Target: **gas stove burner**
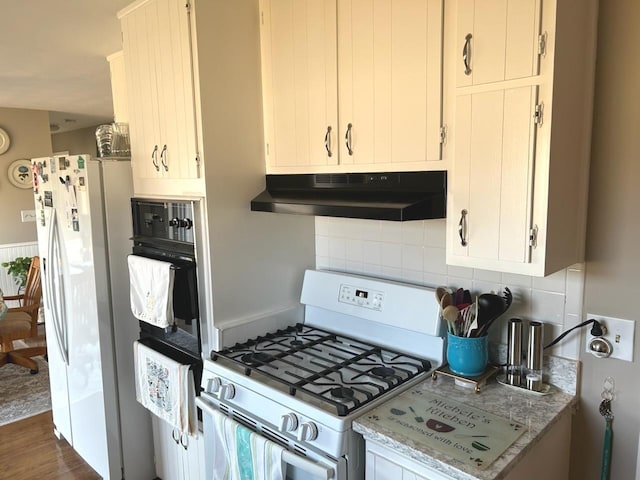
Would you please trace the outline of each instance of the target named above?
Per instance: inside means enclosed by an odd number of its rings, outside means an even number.
[[[396,372],[393,368],[387,367],[376,367],[370,370],[371,374],[384,379],[385,378],[395,376]]]
[[[255,366],[263,365],[270,362],[274,360],[274,358],[272,355],[262,352],[250,352],[252,353],[247,353],[241,356],[241,361],[248,365]]]
[[[346,387],[337,387],[330,390],[330,395],[335,398],[339,400],[350,400],[354,398],[354,393],[353,389]]]
[[[295,339],[290,342],[291,347],[292,346],[298,346],[303,344],[303,342],[302,341],[298,339]]]

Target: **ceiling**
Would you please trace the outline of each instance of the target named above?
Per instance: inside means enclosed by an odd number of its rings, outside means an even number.
[[[112,121],[113,111],[111,96],[109,67],[106,57],[122,48],[119,22],[116,16],[117,11],[129,4],[133,0],[0,0],[0,107],[46,110],[50,112],[50,122],[59,126],[58,132],[66,131]]]

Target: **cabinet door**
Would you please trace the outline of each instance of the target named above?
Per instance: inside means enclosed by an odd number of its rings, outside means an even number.
[[[386,448],[367,441],[365,466],[366,470],[365,475],[365,480],[451,480],[450,478],[439,473],[430,471],[425,467],[412,460]]]
[[[153,415],[152,422],[156,475],[163,480],[183,480],[182,454],[180,450],[182,448],[173,437],[175,435],[173,427],[163,420]]]
[[[458,0],[456,54],[460,56],[456,61],[456,72],[457,86],[469,86],[533,76],[538,74],[541,7],[542,0]]]
[[[161,169],[166,177],[172,179],[193,179],[199,177],[199,166],[196,148],[196,132],[194,94],[189,9],[183,0],[157,0],[157,48],[156,67],[158,91],[158,105],[160,124],[159,140]]]
[[[157,38],[157,2],[147,2],[137,8],[121,18],[129,108],[131,153],[133,174],[134,178],[155,178],[160,175],[159,156],[159,117],[157,92],[156,51],[155,39]]]
[[[336,0],[261,0],[261,37],[264,110],[267,165],[273,167],[319,166],[338,163],[336,24]]]
[[[183,436],[183,450],[182,454],[183,466],[183,476],[184,480],[205,480],[204,467],[204,440],[201,433],[196,436]],[[186,448],[184,448],[184,443],[186,443]]]
[[[340,164],[415,164],[441,158],[440,130],[441,124],[441,104],[443,0],[340,0],[338,4],[338,50],[340,146]]]
[[[451,189],[450,251],[453,255],[484,260],[484,267],[499,266],[498,262],[525,263],[530,261],[529,235],[531,226],[533,175],[536,130],[534,115],[538,87],[528,86],[517,88],[485,92],[458,96],[456,107],[456,158]]]

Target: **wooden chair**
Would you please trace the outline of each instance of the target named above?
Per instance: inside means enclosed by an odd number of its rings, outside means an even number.
[[[38,335],[37,328],[38,313],[41,302],[42,292],[40,265],[40,258],[36,255],[32,260],[27,276],[26,286],[22,294],[4,297],[5,300],[17,300],[21,303],[19,307],[9,308],[4,318],[0,319],[0,344],[2,351],[0,355],[0,367],[8,363],[13,363],[29,368],[32,374],[38,373],[39,369],[37,363],[32,357],[46,354],[46,346],[30,347],[17,349],[13,349],[13,341],[34,337]]]

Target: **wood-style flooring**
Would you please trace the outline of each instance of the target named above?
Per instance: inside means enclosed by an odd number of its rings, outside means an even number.
[[[58,440],[53,433],[52,415],[50,411],[0,427],[0,479],[7,480],[33,480],[37,479],[58,480],[98,480],[102,478],[94,472],[70,446],[65,440]]]
[[[72,448],[65,440],[58,440],[53,433],[53,426],[52,415],[50,411],[29,418],[0,427],[0,480],[100,480],[100,476],[96,474]],[[30,346],[37,346],[46,345],[44,334],[44,325],[39,325],[39,336],[24,341]]]

